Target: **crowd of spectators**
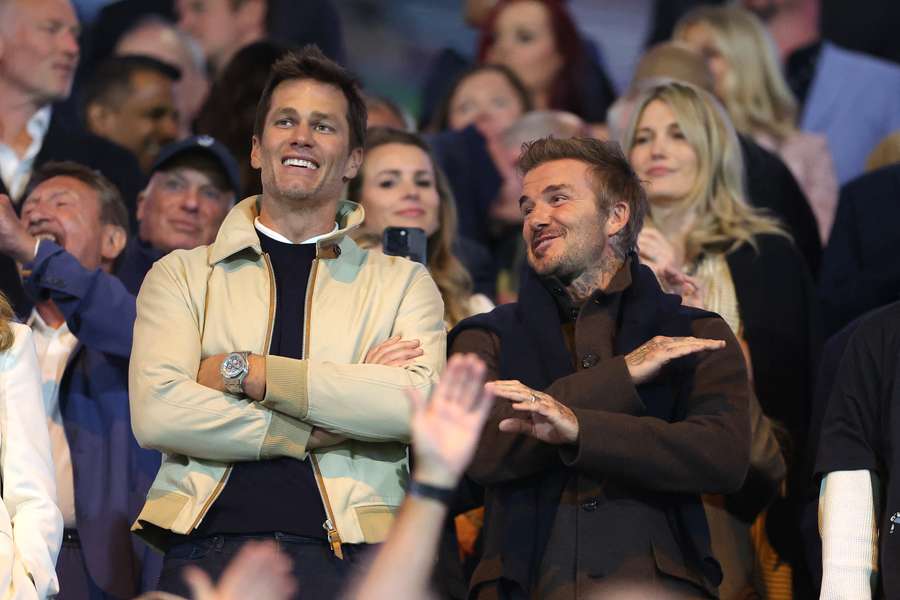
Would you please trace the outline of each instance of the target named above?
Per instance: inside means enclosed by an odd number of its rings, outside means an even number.
[[[416,107],[360,84],[338,1],[325,0],[114,0],[79,21],[77,0],[0,0],[0,597],[108,600],[141,598],[593,598],[597,597],[900,598],[899,364],[900,240],[900,54],[878,25],[862,34],[838,3],[825,0],[464,0],[457,14],[476,40],[468,54],[449,47],[429,58]],[[397,229],[424,244],[420,265],[386,243]]]

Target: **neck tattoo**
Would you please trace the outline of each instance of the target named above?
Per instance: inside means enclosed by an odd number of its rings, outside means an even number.
[[[606,289],[615,275],[624,264],[624,260],[611,251],[606,249],[598,264],[587,269],[569,283],[566,288],[570,296],[576,303],[581,304],[596,291]]]

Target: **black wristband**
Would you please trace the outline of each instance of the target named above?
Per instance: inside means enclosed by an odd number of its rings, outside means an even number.
[[[455,492],[455,488],[442,488],[411,480],[407,490],[408,495],[421,497],[435,500],[449,506],[454,497]]]

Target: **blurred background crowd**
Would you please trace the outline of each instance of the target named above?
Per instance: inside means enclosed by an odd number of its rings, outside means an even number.
[[[49,389],[53,458],[69,465],[67,531],[79,501],[71,482],[77,444],[69,457],[59,397],[98,394],[96,378],[64,379],[78,344],[127,361],[133,312],[118,313],[117,290],[98,292],[108,302],[92,308],[128,334],[97,330],[66,340],[57,331],[87,300],[56,297],[68,275],[46,265],[61,247],[87,268],[115,274],[133,298],[152,262],[172,250],[211,243],[228,211],[238,200],[261,192],[260,176],[249,159],[256,109],[272,63],[287,51],[312,44],[359,76],[366,97],[369,130],[362,169],[345,194],[367,210],[357,241],[377,247],[387,226],[420,227],[428,238],[426,263],[444,299],[446,325],[515,299],[523,260],[520,175],[515,166],[522,144],[541,137],[592,137],[618,141],[647,189],[651,209],[638,241],[640,260],[689,301],[723,315],[743,346],[765,426],[760,439],[778,442],[756,458],[769,462],[768,481],[733,505],[708,503],[714,545],[728,563],[722,597],[812,597],[821,585],[821,551],[816,519],[815,460],[821,422],[844,345],[825,342],[863,314],[900,299],[900,59],[900,3],[885,0],[125,0],[0,0],[0,180],[9,200],[0,209],[0,284],[15,313],[38,331],[38,354]],[[463,571],[478,553],[478,510],[456,520]],[[54,243],[23,249],[11,219],[19,217],[31,236]],[[152,478],[158,461],[138,454],[130,468]],[[121,376],[108,374],[112,386],[127,387]],[[41,303],[55,297],[56,313]],[[121,598],[140,590],[125,586]],[[411,197],[414,208],[396,206]]]

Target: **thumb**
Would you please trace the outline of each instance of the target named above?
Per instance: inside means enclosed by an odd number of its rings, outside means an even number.
[[[193,600],[215,600],[217,596],[216,591],[210,578],[204,571],[197,567],[193,566],[183,568],[182,577],[189,587],[191,591],[191,596]]]

